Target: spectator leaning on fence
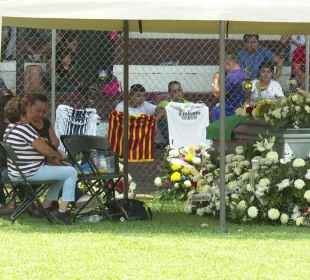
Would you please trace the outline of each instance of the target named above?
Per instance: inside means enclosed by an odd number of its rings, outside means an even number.
[[[248,70],[248,75],[252,80],[256,79],[259,72],[259,67],[263,61],[267,61],[271,60],[277,65],[275,80],[279,80],[282,71],[283,65],[283,60],[272,52],[266,48],[260,45],[258,41],[260,36],[256,34],[246,34],[242,37],[245,44],[245,48],[240,51],[237,56],[240,63],[241,67]]]
[[[262,99],[273,100],[278,97],[282,97],[284,96],[283,91],[279,83],[273,79],[274,71],[274,65],[272,61],[266,61],[261,64],[259,68],[259,75],[258,79],[253,80],[252,83],[252,90],[251,94],[250,103],[252,104],[257,100]]]
[[[306,46],[301,46],[295,50],[293,56],[292,61],[291,80],[295,80],[298,88],[305,89],[305,78],[306,62]],[[291,87],[297,87],[291,83],[290,88],[291,92],[294,89]],[[308,89],[306,89],[306,90],[310,90]]]

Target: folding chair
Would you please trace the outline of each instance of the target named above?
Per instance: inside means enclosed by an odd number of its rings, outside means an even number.
[[[48,212],[44,208],[39,198],[44,194],[51,184],[56,181],[43,181],[45,182],[38,181],[34,181],[28,180],[20,169],[17,163],[18,159],[13,149],[7,144],[3,142],[0,142],[0,156],[7,159],[11,161],[15,166],[22,178],[20,180],[16,180],[12,181],[13,189],[17,187],[23,188],[24,195],[22,200],[20,204],[16,208],[9,218],[12,223],[26,210],[34,203],[39,207],[41,207],[45,213],[49,222],[53,222],[52,218]],[[17,196],[19,192],[14,192],[14,194],[11,198],[8,204],[12,202]]]
[[[110,144],[107,138],[96,136],[74,135],[62,135],[61,140],[69,156],[79,170],[78,175],[78,181],[83,181],[90,195],[90,199],[83,205],[75,215],[74,220],[84,208],[85,208],[90,201],[95,198],[98,200],[100,207],[104,214],[108,217],[110,221],[114,221],[125,215],[127,217],[126,211],[120,205],[121,213],[111,214],[109,211],[109,206],[112,202],[117,203],[115,196],[115,189],[117,184],[124,174],[119,172],[118,161],[117,155],[111,151]],[[97,150],[99,153],[103,153],[107,152],[115,156],[115,173],[100,173],[96,165],[95,166],[90,158],[90,154],[93,149]],[[83,169],[75,157],[81,153],[86,162],[91,167],[91,172],[87,174]],[[99,199],[102,194],[103,196],[103,200]]]

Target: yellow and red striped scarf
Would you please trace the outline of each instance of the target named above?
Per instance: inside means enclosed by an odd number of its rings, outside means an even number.
[[[138,115],[128,115],[129,123],[129,132],[128,155],[128,162],[147,162],[154,161],[154,151],[155,129],[156,128],[155,121],[155,117],[152,115],[147,115],[142,114]],[[111,144],[112,150],[116,152],[121,158],[123,154],[124,125],[124,116],[123,112],[113,110],[109,117],[109,123],[108,138]]]

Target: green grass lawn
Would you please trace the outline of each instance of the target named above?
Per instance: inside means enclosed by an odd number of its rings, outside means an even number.
[[[0,218],[0,279],[145,279],[307,279],[309,272],[310,253],[309,228],[301,228],[289,226],[241,225],[227,223],[228,233],[224,234],[219,233],[219,220],[214,218],[191,216],[182,213],[182,205],[170,204],[162,205],[158,202],[149,201],[154,213],[153,221],[119,222],[112,223],[106,220],[96,224],[88,224],[76,223],[70,227],[65,227],[57,224],[51,225],[45,220],[32,218],[25,214],[13,224],[6,220]],[[208,227],[201,228],[201,223],[207,223]]]

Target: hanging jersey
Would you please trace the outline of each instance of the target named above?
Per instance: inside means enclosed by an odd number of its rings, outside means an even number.
[[[209,111],[208,107],[204,104],[178,103],[170,102],[166,108],[168,122],[169,136],[169,142],[171,147],[179,148],[183,147],[187,147],[193,145],[198,146],[201,142],[206,143],[208,148],[210,145],[210,141],[206,139],[206,129],[209,124]]]
[[[96,135],[97,123],[99,117],[96,109],[90,108],[82,109],[78,110],[66,105],[59,105],[56,111],[56,115],[55,130],[56,134],[59,139],[61,135],[70,135],[74,134],[85,135]],[[66,151],[62,143],[60,143],[59,150]]]
[[[155,129],[155,117],[152,115],[147,115],[141,114],[137,116],[133,115],[128,115],[129,123],[129,130],[128,153],[128,162],[147,162],[154,161],[154,151]],[[124,114],[121,112],[113,110],[109,117],[109,125],[108,138],[111,144],[111,148],[121,157],[123,156],[124,122]]]

